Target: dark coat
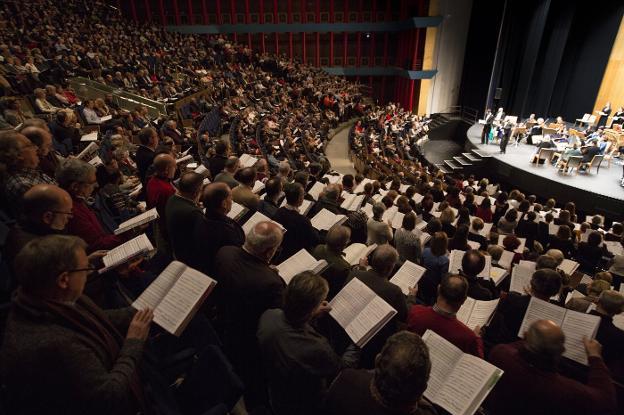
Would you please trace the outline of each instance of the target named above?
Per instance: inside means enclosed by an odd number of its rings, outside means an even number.
[[[167,234],[170,242],[173,253],[176,259],[187,264],[192,260],[193,252],[196,248],[197,241],[192,238],[192,234],[196,223],[200,221],[203,217],[203,213],[196,204],[189,200],[176,194],[168,199],[165,208]]]

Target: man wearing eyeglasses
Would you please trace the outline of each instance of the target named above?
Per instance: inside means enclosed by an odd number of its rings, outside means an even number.
[[[2,381],[8,390],[7,411],[11,413],[116,414],[130,414],[145,413],[153,405],[146,396],[139,367],[153,315],[150,309],[136,311],[131,308],[103,310],[83,294],[88,274],[92,269],[85,251],[86,244],[80,238],[57,235],[49,235],[29,242],[16,257],[15,266],[20,285],[12,301],[11,311],[6,323],[1,354],[3,364]]]

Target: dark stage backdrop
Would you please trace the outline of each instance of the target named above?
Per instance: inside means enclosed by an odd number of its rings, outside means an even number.
[[[624,10],[624,2],[615,0],[508,0],[502,1],[474,0],[471,22],[468,38],[459,100],[461,105],[473,107],[483,111],[487,103],[491,106],[503,106],[506,113],[525,117],[532,113],[542,116],[554,117],[561,115],[567,120],[573,120],[592,110]],[[501,38],[495,65],[497,41],[501,20],[502,24]],[[502,88],[501,100],[494,100],[495,88]],[[493,68],[494,82],[488,97],[488,89]]]

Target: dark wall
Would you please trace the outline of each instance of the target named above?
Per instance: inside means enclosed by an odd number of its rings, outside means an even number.
[[[595,0],[589,3],[579,0],[502,0],[498,9],[492,1],[474,0],[473,16],[477,15],[471,23],[465,60],[460,102],[464,105],[475,106],[483,111],[486,101],[493,106],[503,106],[507,113],[524,117],[531,113],[547,117],[563,116],[566,120],[572,120],[592,110],[624,10],[624,2],[608,0]],[[479,37],[490,36],[497,37],[498,33],[492,34],[495,21],[503,24],[497,62],[493,67],[497,41]],[[501,101],[494,101],[493,96],[486,99],[491,72],[494,70],[494,86],[502,89]],[[489,27],[484,27],[484,22],[489,22]]]

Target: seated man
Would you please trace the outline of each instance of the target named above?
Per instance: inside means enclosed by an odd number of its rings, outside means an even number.
[[[279,208],[279,202],[283,197],[282,186],[282,182],[279,177],[274,177],[265,182],[265,192],[264,198],[259,201],[257,211],[272,219],[273,219]]]
[[[589,369],[587,385],[571,379],[557,373],[557,364],[564,350],[565,337],[563,331],[554,322],[547,320],[538,320],[532,324],[525,333],[524,340],[509,344],[495,346],[489,356],[489,361],[497,367],[503,370],[504,374],[494,388],[484,405],[492,415],[537,414],[590,414],[613,413],[617,405],[615,390],[608,370],[601,357],[601,345],[595,340],[583,340],[588,359]]]
[[[258,195],[253,192],[253,188],[256,180],[256,169],[251,167],[252,168],[244,168],[238,173],[239,185],[232,190],[232,195],[233,201],[244,206],[252,211],[256,211],[260,199]]]
[[[539,154],[541,149],[554,148],[556,147],[555,143],[549,137],[547,138],[545,137],[542,141],[542,142],[537,145],[535,154],[533,156],[531,160],[531,163],[537,163],[541,164],[544,163],[544,160],[539,160]]]
[[[20,286],[13,300],[12,309],[7,321],[2,349],[3,364],[2,379],[7,389],[7,409],[9,413],[118,414],[134,414],[150,409],[153,404],[148,401],[137,371],[153,315],[149,309],[136,312],[131,308],[105,311],[96,306],[83,292],[88,273],[93,270],[88,261],[85,251],[86,244],[77,237],[51,235],[30,241],[16,257],[15,266]]]
[[[349,243],[351,234],[351,229],[345,226],[339,225],[334,225],[329,230],[325,239],[325,244],[321,244],[317,245],[313,252],[314,257],[319,260],[326,260],[329,266],[321,274],[327,281],[329,285],[329,290],[328,299],[332,299],[343,287],[351,269],[351,265],[345,260],[343,252]]]
[[[468,327],[456,318],[456,314],[467,298],[468,286],[467,280],[459,275],[449,275],[443,279],[438,287],[438,294],[436,302],[432,307],[428,307],[420,305],[415,305],[410,309],[407,322],[409,330],[422,336],[429,328],[465,352],[483,358],[483,344],[480,334],[481,327]]]
[[[431,368],[431,363],[427,347],[420,337],[415,334],[406,331],[402,331],[393,335],[388,339],[376,360],[374,371],[362,369],[344,369],[328,390],[325,407],[327,415],[433,415],[437,413],[431,404],[422,398],[423,394],[427,387]]]
[[[222,171],[215,176],[213,182],[221,182],[225,183],[232,189],[239,185],[239,183],[234,177],[239,168],[240,164],[238,157],[229,157],[225,163]]]
[[[492,280],[486,280],[477,276],[483,271],[485,264],[485,257],[479,250],[470,250],[465,252],[462,259],[462,267],[461,274],[466,277],[468,284],[468,291],[467,295],[473,299],[486,301],[498,298],[498,290]]]
[[[305,271],[295,276],[285,289],[283,309],[271,309],[264,312],[260,319],[257,335],[264,365],[268,377],[271,405],[275,415],[308,414],[318,414],[327,387],[337,374],[343,365],[354,364],[357,360],[353,349],[349,350],[342,359],[334,351],[327,340],[310,325],[310,321],[332,309],[326,301],[328,290],[327,281],[311,272]]]

